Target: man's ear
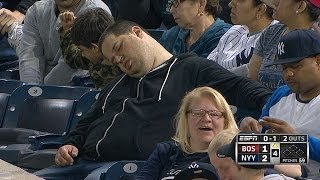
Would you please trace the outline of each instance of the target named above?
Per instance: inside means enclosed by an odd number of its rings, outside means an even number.
[[[99,46],[97,44],[93,43],[91,43],[91,48],[97,52],[99,51]]]
[[[132,29],[132,33],[134,33],[137,37],[142,38],[143,36],[143,29],[142,31],[141,27],[137,26],[133,26]]]
[[[306,10],[307,8],[307,3],[304,1],[300,1],[302,2],[298,3],[298,7],[296,8],[296,12],[299,13],[300,13]]]

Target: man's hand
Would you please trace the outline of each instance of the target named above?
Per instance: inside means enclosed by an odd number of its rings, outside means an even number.
[[[66,12],[60,13],[59,16],[63,30],[66,31],[70,29],[74,23],[74,21],[76,17],[75,17],[73,12],[68,11]]]
[[[259,125],[260,124],[269,128],[268,134],[269,133],[278,133],[293,134],[297,133],[295,129],[290,126],[287,122],[279,119],[268,117],[263,117],[261,121],[259,121]]]
[[[245,118],[241,121],[241,123],[239,128],[241,131],[248,132],[253,132],[260,133],[262,129],[262,126],[257,122],[259,121],[251,117],[247,117]]]
[[[3,8],[1,9],[0,10],[0,26],[1,34],[9,33],[8,32],[9,30],[11,25],[16,22],[21,23],[23,22],[25,15],[21,13],[18,11],[13,11],[13,12],[7,9]]]
[[[78,149],[75,146],[71,145],[65,145],[61,147],[60,147],[55,157],[55,161],[56,165],[61,166],[73,165],[74,160],[73,158],[77,157],[78,153]]]

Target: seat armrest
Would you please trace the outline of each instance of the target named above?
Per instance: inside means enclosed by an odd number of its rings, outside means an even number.
[[[47,134],[47,135],[29,136],[29,141],[31,144],[31,149],[34,150],[52,149],[57,149],[61,146],[64,141],[66,137],[66,135],[62,134]]]

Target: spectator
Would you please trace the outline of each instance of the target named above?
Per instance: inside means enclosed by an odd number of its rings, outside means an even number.
[[[108,83],[121,73],[119,68],[103,60],[103,56],[99,50],[98,43],[99,38],[105,29],[114,22],[113,17],[109,14],[104,9],[100,8],[94,8],[88,10],[80,15],[77,19],[72,12],[64,12],[59,15],[62,25],[60,32],[60,44],[63,56],[66,63],[67,64],[74,69],[80,69],[89,70],[90,75],[93,82],[98,89],[102,88]]]
[[[155,179],[173,179],[181,171],[186,168],[192,163],[197,162],[210,163],[208,158],[207,149],[211,141],[218,133],[224,129],[229,129],[233,128],[238,129],[231,110],[228,104],[220,93],[208,87],[202,87],[195,89],[186,95],[183,100],[180,108],[176,117],[176,131],[172,141],[159,143],[146,162],[144,167],[140,172],[137,179],[144,179],[148,180]]]
[[[95,7],[101,7],[110,13],[109,8],[100,0],[44,0],[37,2],[31,7],[26,15],[23,28],[23,35],[18,53],[20,62],[19,66],[20,72],[20,80],[31,83],[63,85],[69,85],[74,75],[83,75],[84,71],[79,71],[72,69],[64,62],[59,44],[59,35],[58,30],[61,25],[58,15],[63,12],[67,11],[71,11],[75,13],[75,15],[79,15],[83,10]]]
[[[236,138],[237,132],[229,130],[224,130],[215,137],[210,144],[208,151],[209,153],[211,163],[215,166],[218,172],[220,179],[223,180],[229,179],[236,180],[244,180],[242,179],[251,180],[295,180],[282,174],[273,174],[264,176],[265,168],[271,167],[271,165],[239,165],[235,163]]]
[[[281,37],[286,34],[294,30],[299,29],[311,29],[313,22],[317,19],[320,14],[320,9],[319,11],[320,4],[320,0],[274,0],[274,4],[275,8],[273,14],[273,18],[282,22],[270,26],[263,32],[259,40],[256,45],[254,52],[249,64],[249,77],[260,82],[267,87],[274,90],[283,85],[284,83],[281,73],[281,66],[267,66],[274,61],[277,51],[277,46]]]
[[[320,34],[311,30],[295,30],[283,36],[279,42],[278,51],[278,59],[273,64],[281,64],[283,71],[283,78],[287,85],[279,88],[275,91],[265,106],[262,113],[261,118],[268,121],[269,117],[285,121],[294,129],[299,133],[306,133],[316,138],[320,138],[319,130],[320,126],[318,122],[320,118],[320,98]],[[242,121],[240,126],[242,130],[251,131],[261,131],[261,126],[256,119],[247,118]],[[309,175],[313,178],[319,178],[319,163],[311,161],[307,166],[311,171]],[[272,128],[270,132],[275,132]]]
[[[222,36],[231,26],[218,18],[216,18],[221,11],[221,7],[219,4],[219,0],[209,0],[205,1],[201,0],[173,0],[170,10],[175,20],[178,25],[165,32],[162,36],[160,40],[161,44],[171,53],[176,55],[181,53],[192,52],[196,53],[199,56],[206,58],[211,51],[217,46],[219,40]]]
[[[18,58],[14,49],[11,48],[8,42],[6,35],[8,32],[12,24],[17,23],[22,23],[24,19],[26,12],[31,5],[37,1],[35,0],[4,0],[0,2],[1,3],[0,12],[0,29],[1,33],[0,38],[0,71],[10,68],[18,67]]]
[[[57,177],[63,173],[73,176],[80,171],[84,173],[91,172],[101,161],[113,161],[127,159],[136,159],[145,160],[150,154],[157,143],[169,140],[173,135],[172,120],[178,109],[179,104],[185,93],[197,87],[209,86],[221,92],[229,102],[239,106],[250,107],[260,109],[269,97],[270,91],[256,82],[233,74],[212,61],[208,61],[191,53],[173,56],[154,39],[135,23],[126,21],[119,21],[107,28],[100,38],[99,47],[104,57],[117,66],[126,74],[117,78],[102,90],[98,99],[86,116],[80,120],[74,131],[70,132],[63,146],[58,150],[55,160],[58,166],[68,166],[64,168],[53,167],[38,173],[41,177],[48,178],[50,174]],[[77,172],[72,171],[77,168]]]
[[[234,25],[223,35],[218,44],[216,48],[209,54],[208,59],[212,60],[224,67],[239,75],[246,76],[248,75],[248,69],[247,65],[253,53],[255,45],[263,30],[271,24],[273,24],[277,21],[272,21],[272,8],[268,6],[261,0],[247,0],[243,1],[239,0],[232,0],[229,5],[232,11],[231,15],[231,19]]]

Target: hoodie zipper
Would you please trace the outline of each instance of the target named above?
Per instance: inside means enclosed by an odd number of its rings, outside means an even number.
[[[123,112],[125,108],[125,105],[126,101],[130,98],[126,98],[123,103],[122,106],[122,110],[114,116],[111,124],[106,130],[103,137],[100,139],[96,145],[96,151],[98,155],[99,156],[95,159],[97,159],[101,156],[99,152],[99,149],[98,148],[102,140],[106,138],[107,134],[113,125],[118,115],[122,113]],[[137,88],[137,97],[136,97],[137,99],[139,95],[139,91],[141,82],[146,75],[142,77],[139,80]],[[109,96],[111,92],[107,95]],[[116,86],[118,84],[117,82]],[[106,99],[105,102],[106,104]],[[121,79],[122,81],[122,78]],[[104,111],[104,108],[103,109]]]

